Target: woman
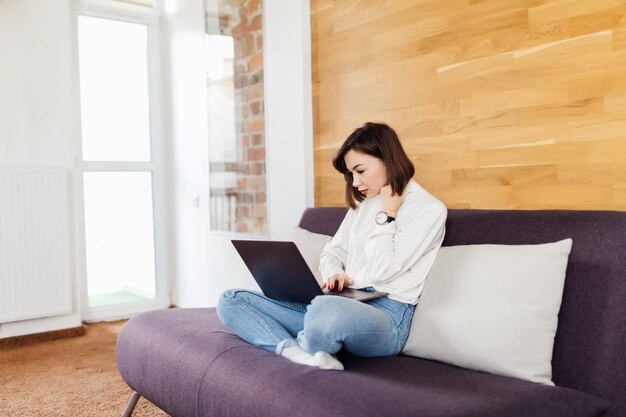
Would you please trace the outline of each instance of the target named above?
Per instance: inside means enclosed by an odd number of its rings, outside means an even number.
[[[384,124],[366,123],[347,138],[333,159],[333,165],[346,178],[345,197],[350,209],[332,240],[325,246],[320,257],[320,270],[324,279],[323,288],[342,290],[347,287],[387,292],[388,296],[363,302],[330,295],[316,297],[310,305],[270,299],[261,294],[246,290],[230,290],[225,292],[218,303],[217,312],[222,322],[246,341],[299,363],[326,369],[343,370],[343,365],[333,355],[342,349],[359,356],[367,357],[396,355],[401,351],[407,339],[414,310],[424,282],[443,240],[447,213],[446,207],[411,179],[415,171],[394,130]]]

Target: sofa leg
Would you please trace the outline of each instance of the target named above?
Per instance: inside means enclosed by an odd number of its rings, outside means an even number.
[[[122,416],[123,417],[131,417],[134,409],[137,403],[141,396],[137,391],[133,391],[133,392],[126,407]]]

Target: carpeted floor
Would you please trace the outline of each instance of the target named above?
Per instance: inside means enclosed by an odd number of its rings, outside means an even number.
[[[78,417],[95,417],[120,416],[131,394],[130,388],[126,385],[117,371],[115,359],[115,346],[117,335],[124,321],[87,325],[86,335],[45,342],[39,342],[17,347],[0,347],[0,416],[39,417],[69,416]],[[132,417],[160,417],[168,415],[141,397]]]

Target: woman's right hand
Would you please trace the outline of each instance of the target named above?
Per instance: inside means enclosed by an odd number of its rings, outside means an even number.
[[[402,204],[404,200],[404,196],[392,192],[391,186],[387,184],[381,188],[380,193],[380,209],[385,212],[392,217],[397,217],[397,212],[399,208]]]
[[[327,288],[332,291],[337,285],[338,291],[343,291],[344,285],[348,286],[351,285],[355,282],[344,273],[337,273],[328,278],[322,283],[321,288]]]

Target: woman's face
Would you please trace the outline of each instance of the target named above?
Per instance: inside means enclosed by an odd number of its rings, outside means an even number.
[[[382,160],[371,155],[359,152],[351,149],[346,154],[344,159],[347,169],[352,173],[353,179],[352,185],[356,188],[365,196],[369,198],[377,196],[380,192],[380,189],[387,184],[387,175],[385,166]]]

